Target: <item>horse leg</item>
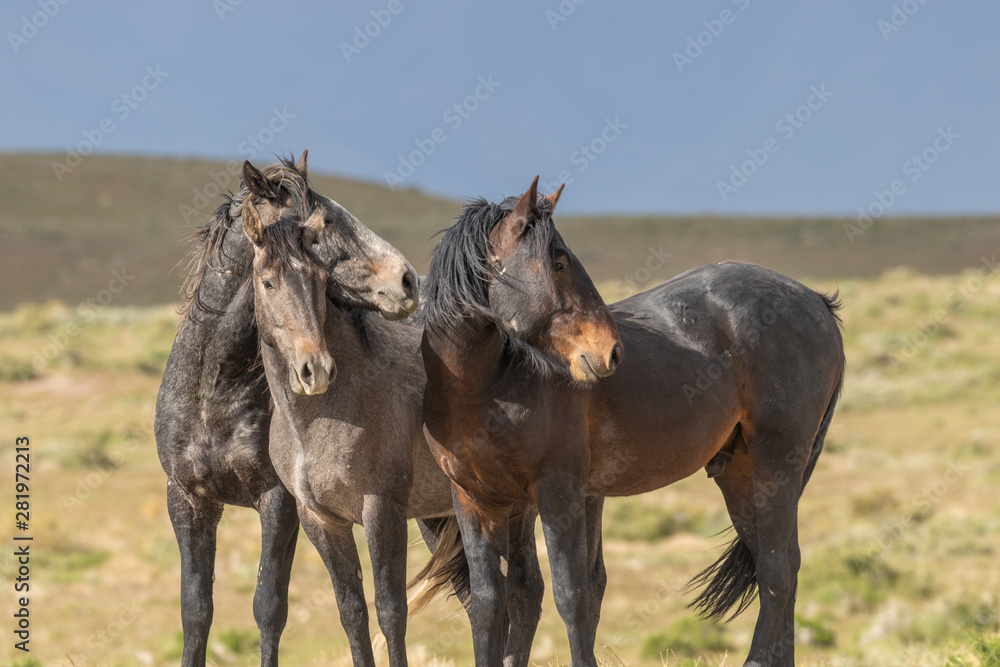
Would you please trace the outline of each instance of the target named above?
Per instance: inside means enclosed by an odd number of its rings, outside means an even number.
[[[529,507],[511,517],[509,526],[510,544],[509,549],[510,557],[508,566],[506,606],[510,622],[504,657],[504,667],[526,667],[529,661],[531,646],[541,614],[541,605],[544,592],[544,583],[538,562],[535,535],[535,521],[538,513],[534,507]]]
[[[461,488],[453,483],[452,489],[455,510],[470,571],[471,598],[468,610],[473,636],[475,663],[477,667],[493,667],[502,664],[506,636],[506,578],[503,573],[509,554],[508,516],[509,508],[482,507],[477,505]]]
[[[365,497],[362,518],[374,573],[375,601],[378,624],[386,640],[389,656],[389,664],[394,667],[407,665],[405,638],[407,617],[406,580],[407,522],[405,507],[394,500],[381,496],[370,495]]]
[[[760,598],[760,610],[747,662],[747,667],[792,667],[794,663],[794,611],[800,556],[797,528],[797,510],[802,487],[805,457],[789,456],[797,450],[788,442],[812,442],[809,435],[797,438],[787,436],[753,434],[746,437],[753,482],[752,503],[755,509],[757,548],[753,551]]]
[[[705,589],[690,606],[697,608],[703,616],[721,620],[735,607],[734,616],[739,614],[751,603],[757,592],[757,579],[756,564],[758,556],[757,508],[754,502],[755,497],[754,482],[750,460],[744,442],[740,440],[740,451],[728,457],[723,465],[710,473],[722,492],[737,536],[722,557],[693,580],[690,587],[705,584]]]
[[[566,626],[571,650],[571,663],[573,667],[597,667],[590,629],[591,622],[590,581],[588,570],[587,526],[585,502],[582,486],[568,474],[561,474],[537,481],[536,493],[552,574],[554,597],[558,611]]]
[[[337,521],[321,518],[299,504],[299,519],[306,534],[319,553],[331,576],[337,601],[340,619],[349,641],[354,667],[374,667],[375,663],[369,632],[369,615],[362,580],[362,570],[353,533],[353,523],[346,521]]]
[[[222,515],[223,505],[186,492],[175,483],[168,481],[167,494],[168,511],[180,552],[181,562],[181,609],[184,643],[181,663],[183,667],[203,667],[206,662],[208,638],[214,610],[213,599],[214,570],[216,550],[217,527]]]
[[[595,646],[602,604],[607,582],[607,578],[603,555],[602,524],[604,497],[600,496],[591,496],[586,499],[585,509],[586,513],[587,545],[588,560],[587,565],[590,595],[589,602],[588,641],[590,646]]]
[[[286,624],[288,609],[288,589],[299,526],[295,500],[283,485],[277,484],[260,497],[259,510],[262,533],[262,549],[256,590],[254,598],[254,616],[260,632],[261,667],[276,667],[278,663],[278,650],[280,638]]]

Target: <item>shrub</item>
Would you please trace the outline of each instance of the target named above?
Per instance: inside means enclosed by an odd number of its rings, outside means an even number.
[[[656,659],[673,654],[683,658],[699,657],[702,653],[727,651],[732,648],[726,637],[725,628],[719,624],[694,617],[687,617],[673,624],[667,631],[650,635],[645,639],[642,649],[642,656],[647,659]]]
[[[796,615],[795,621],[797,628],[796,636],[798,641],[804,644],[820,648],[826,648],[833,647],[836,643],[836,636],[833,630],[828,627],[825,623],[825,619],[809,619]]]

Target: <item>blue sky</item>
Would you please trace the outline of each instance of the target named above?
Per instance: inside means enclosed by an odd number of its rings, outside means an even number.
[[[0,150],[58,151],[92,142],[98,152],[253,159],[258,165],[308,147],[312,169],[460,197],[498,198],[523,191],[537,172],[548,186],[569,178],[560,209],[578,212],[849,214],[885,201],[889,213],[976,213],[1000,211],[1000,85],[1000,49],[995,35],[1000,5],[982,0],[846,0],[842,2],[722,0],[652,3],[560,0],[485,2],[399,0],[267,3],[262,0],[183,0],[160,3],[37,0],[4,2],[0,10],[0,72],[5,90]]]

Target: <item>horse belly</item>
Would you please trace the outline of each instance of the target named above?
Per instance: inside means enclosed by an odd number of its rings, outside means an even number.
[[[739,420],[739,410],[735,392],[720,386],[717,391],[689,402],[674,392],[650,393],[643,397],[629,396],[630,400],[613,401],[594,411],[590,419],[591,466],[588,478],[588,492],[608,496],[622,496],[643,493],[663,487],[685,478],[703,468],[725,444]]]
[[[450,480],[433,457],[421,431],[419,439],[413,443],[413,480],[407,505],[409,518],[433,518],[454,515]]]

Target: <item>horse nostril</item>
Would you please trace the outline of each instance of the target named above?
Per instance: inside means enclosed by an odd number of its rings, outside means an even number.
[[[300,374],[300,378],[303,382],[307,382],[312,378],[313,372],[311,363],[306,363],[303,367]]]
[[[408,298],[412,298],[415,294],[417,283],[417,279],[414,270],[410,269],[403,275],[402,282],[404,293]]]
[[[612,371],[620,364],[623,359],[623,350],[620,343],[616,343],[612,349],[609,361],[609,367]]]

